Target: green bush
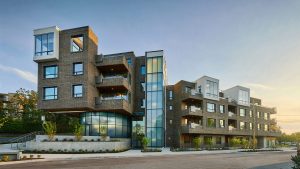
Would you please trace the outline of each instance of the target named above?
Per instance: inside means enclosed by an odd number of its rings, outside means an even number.
[[[147,146],[148,145],[150,141],[147,137],[143,137],[141,141],[142,146],[143,150],[146,150]]]
[[[76,123],[74,126],[74,132],[73,132],[77,141],[80,141],[82,139],[83,135],[83,130],[84,126],[79,123]]]
[[[2,157],[2,161],[6,162],[9,161],[9,157],[7,155],[3,155]]]
[[[299,156],[295,155],[297,156],[292,156],[291,159],[293,161],[294,167],[293,165],[292,169],[300,169],[300,156]]]
[[[232,147],[237,147],[241,145],[241,140],[235,137],[231,138],[229,141],[229,145]]]
[[[48,136],[49,140],[52,141],[56,133],[56,124],[52,122],[48,121],[47,121],[43,123],[43,127],[45,131],[45,132]]]
[[[200,149],[201,142],[202,142],[200,138],[201,137],[197,137],[193,139],[194,147],[197,151],[198,150]]]

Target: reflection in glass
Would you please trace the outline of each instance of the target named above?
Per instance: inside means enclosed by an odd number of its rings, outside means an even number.
[[[77,36],[72,36],[71,41],[71,52],[78,52],[83,51],[83,35],[75,35]]]

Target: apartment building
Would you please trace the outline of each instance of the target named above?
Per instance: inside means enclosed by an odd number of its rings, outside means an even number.
[[[90,27],[81,27],[72,29],[62,30],[55,26],[53,27],[44,28],[34,30],[35,46],[33,59],[38,65],[38,108],[44,110],[54,113],[67,113],[71,115],[80,117],[81,124],[84,125],[85,135],[96,135],[105,134],[113,138],[131,138],[132,130],[137,126],[142,126],[147,137],[151,140],[150,146],[155,147],[164,147],[165,127],[164,121],[165,117],[165,89],[165,60],[162,50],[145,52],[145,56],[135,56],[134,52],[129,52],[110,54],[98,54],[98,38]],[[133,140],[133,146],[137,146],[137,141]]]
[[[166,101],[167,99],[166,124],[167,133],[166,138],[167,146],[174,147],[192,147],[193,143],[192,140],[196,137],[201,137],[205,145],[206,140],[211,139],[216,146],[225,147],[229,146],[229,140],[234,137],[243,138],[250,140],[254,134],[258,142],[258,147],[267,147],[275,142],[275,138],[279,136],[280,134],[276,128],[276,120],[270,117],[274,114],[276,114],[276,108],[270,108],[262,105],[262,101],[259,99],[250,97],[250,89],[240,86],[236,86],[226,90],[219,92],[219,80],[208,76],[205,76],[198,79],[194,82],[180,81],[174,85],[167,86]]]
[[[92,136],[105,134],[113,138],[132,138],[132,147],[138,147],[137,132],[143,132],[150,140],[149,147],[162,147],[166,146],[175,147],[191,146],[192,139],[195,137],[212,138],[216,144],[226,146],[229,138],[234,136],[245,137],[251,136],[253,131],[256,132],[261,147],[267,146],[268,141],[272,141],[279,133],[271,131],[272,120],[269,116],[276,113],[276,109],[262,106],[260,99],[250,98],[250,89],[238,86],[219,92],[219,80],[205,76],[193,82],[181,81],[174,85],[167,85],[166,66],[165,58],[163,50],[145,52],[145,56],[137,56],[132,52],[128,52],[109,54],[98,54],[98,38],[89,26],[63,30],[55,26],[34,30],[34,41],[35,45],[33,59],[38,65],[38,108],[53,113],[64,113],[79,117],[84,129],[84,134]]]

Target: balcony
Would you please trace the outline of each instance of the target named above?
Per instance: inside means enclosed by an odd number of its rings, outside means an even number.
[[[183,101],[188,101],[186,102],[197,100],[201,101],[202,99],[203,101],[203,96],[202,94],[195,91],[196,90],[192,90],[188,92],[183,92],[182,95]]]
[[[236,113],[235,113],[231,111],[228,112],[228,117],[231,118],[236,118],[237,117]]]
[[[123,55],[107,57],[105,57],[102,55],[97,55],[96,58],[96,66],[102,70],[100,71],[112,71],[110,70],[119,71],[130,71],[129,66],[127,62],[126,57]]]
[[[281,133],[280,131],[270,131],[261,130],[257,131],[257,136],[267,136],[274,137],[278,137],[282,134]]]
[[[182,116],[203,116],[203,111],[201,109],[197,109],[190,108],[182,110]]]
[[[98,111],[108,111],[119,112],[124,113],[131,114],[130,107],[128,101],[125,99],[111,99],[99,97],[96,97],[95,100],[95,109]]]
[[[232,126],[229,126],[228,129],[228,135],[252,135],[253,131],[251,130],[243,129],[239,129]]]
[[[128,81],[127,78],[125,78],[121,76],[115,76],[107,78],[103,78],[102,76],[97,76],[95,79],[96,87],[97,87],[101,90],[111,90],[113,87],[113,89],[118,91],[126,90],[130,90],[130,86]]]

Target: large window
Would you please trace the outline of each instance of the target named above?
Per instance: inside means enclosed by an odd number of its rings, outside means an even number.
[[[264,131],[268,131],[269,129],[268,125],[266,123],[264,126]]]
[[[156,57],[147,57],[147,62],[146,91],[146,97],[147,95],[146,102],[146,134],[147,136],[150,140],[149,146],[154,147],[162,147],[164,144],[164,105],[164,90],[163,85],[164,87],[163,66],[163,58],[162,56],[158,56]]]
[[[58,76],[58,67],[57,65],[54,65],[50,66],[45,66],[44,69],[44,78],[57,78]]]
[[[72,36],[71,39],[71,52],[79,52],[83,51],[84,44],[83,41],[83,35],[74,35],[76,36]]]
[[[269,116],[268,113],[264,113],[264,119],[267,120],[268,120]]]
[[[216,126],[216,119],[210,118],[208,118],[207,121],[207,127],[211,128],[215,128]]]
[[[45,100],[53,100],[57,99],[57,95],[58,95],[57,91],[57,87],[44,87],[43,98]]]
[[[240,116],[245,117],[246,115],[246,109],[240,108]]]
[[[249,112],[249,116],[252,117],[253,117],[253,111],[251,109]]]
[[[207,103],[207,112],[215,112],[216,109],[215,104],[211,103]]]
[[[249,105],[247,104],[249,104],[249,95],[248,91],[240,90],[239,91],[239,101],[238,99],[239,104]]]
[[[172,100],[173,98],[173,92],[171,91],[169,91],[169,100]]]
[[[126,138],[130,137],[130,120],[127,116],[115,113],[105,112],[88,112],[84,113],[81,113],[80,117],[81,123],[84,127],[84,131],[85,135],[99,136],[101,134],[105,134],[111,137],[112,138]]]
[[[145,108],[145,99],[141,99],[141,108]]]
[[[249,124],[249,129],[252,130],[253,130],[253,123],[251,121]]]
[[[74,63],[73,66],[73,75],[82,75],[83,73],[83,63],[81,62],[77,62],[79,63]]]
[[[146,69],[145,65],[142,65],[140,69],[140,71],[141,75],[145,75],[146,73]]]
[[[49,55],[53,54],[54,40],[54,34],[53,32],[51,33],[43,34],[39,35],[35,35],[35,55],[38,56],[42,56]]]
[[[218,86],[217,82],[212,82],[214,81],[207,80],[206,87],[206,96],[211,97],[218,97]]]
[[[220,105],[220,113],[225,113],[225,106],[224,105]]]
[[[73,97],[82,97],[83,95],[83,85],[79,84],[81,85],[73,85]]]

